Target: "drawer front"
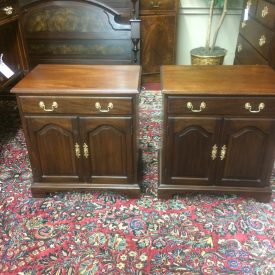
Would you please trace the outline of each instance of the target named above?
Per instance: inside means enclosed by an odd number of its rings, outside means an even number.
[[[15,15],[17,15],[18,12],[16,3],[14,2],[16,1],[8,0],[3,0],[5,1],[0,1],[0,20],[6,19]]]
[[[241,35],[239,35],[237,45],[236,51],[236,55],[235,55],[239,62],[239,64],[247,64],[252,65],[254,64],[265,65],[267,64],[267,60],[263,58],[263,56],[258,53],[252,45],[247,42]]]
[[[177,6],[176,3],[177,0],[141,0],[140,3],[140,9],[141,13],[146,10],[149,11],[175,11]]]
[[[240,32],[244,38],[248,40],[265,58],[268,58],[269,50],[269,48],[273,34],[273,32],[259,23],[252,19],[250,19],[245,22],[240,29]]]
[[[275,116],[275,97],[195,97],[187,96],[189,97],[181,96],[169,96],[167,104],[167,111],[169,114],[180,115],[232,115],[251,116],[255,117],[260,116]]]
[[[273,29],[275,26],[275,5],[262,0],[260,0],[258,4],[256,18],[266,26],[269,28]]]
[[[48,96],[19,96],[19,100],[23,113],[31,113],[48,114],[52,113],[77,114],[93,114],[100,115],[104,114],[109,115],[127,115],[132,113],[133,107],[133,101],[132,97],[77,97],[70,97]]]

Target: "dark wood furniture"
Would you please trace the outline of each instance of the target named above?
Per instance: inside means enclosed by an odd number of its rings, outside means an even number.
[[[234,64],[268,64],[275,69],[275,31],[274,33],[275,26],[275,0],[246,0],[244,3],[244,9],[242,17],[236,51],[235,59]]]
[[[160,69],[160,65],[175,64],[176,48],[177,19],[179,0],[155,0],[151,1],[145,0],[140,0],[141,37],[141,66],[142,64],[144,78],[152,76],[154,74],[159,77]]]
[[[38,64],[49,63],[56,64],[139,64],[139,57],[140,21],[136,16],[138,4],[136,0],[103,0],[99,1],[89,0],[68,0],[50,1],[20,0],[21,19],[26,47],[31,68]]]
[[[0,73],[0,94],[1,98],[9,97],[9,91],[12,86],[24,75],[24,71],[27,70],[27,63],[21,34],[21,30],[19,22],[19,18],[18,5],[17,1],[11,0],[0,1],[0,53],[4,62],[15,74],[9,78]]]
[[[29,153],[33,174],[33,182],[31,189],[34,196],[40,196],[44,193],[48,192],[89,189],[98,190],[112,190],[135,197],[139,195],[140,189],[137,180],[137,105],[140,82],[140,67],[136,65],[46,65],[41,64],[32,71],[11,90],[16,94]]]
[[[262,201],[269,201],[271,193],[271,188],[269,183],[274,161],[275,147],[275,72],[268,66],[261,65],[249,66],[239,66],[163,66],[161,73],[161,82],[164,99],[164,112],[162,161],[162,174],[159,189],[159,196],[164,197],[189,191],[199,192],[236,193],[253,196]]]

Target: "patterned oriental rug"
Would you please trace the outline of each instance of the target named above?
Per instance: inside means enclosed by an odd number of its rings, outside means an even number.
[[[235,195],[222,195],[192,194],[167,200],[160,200],[155,197],[158,178],[158,152],[161,134],[161,96],[159,91],[149,91],[143,90],[140,99],[140,145],[144,169],[142,188],[145,194],[139,199],[132,199],[113,193],[70,193],[54,194],[41,200],[32,198],[29,188],[32,178],[24,137],[17,115],[0,116],[0,189],[0,274],[106,274],[110,275],[121,274],[151,275],[174,274],[226,274],[248,274],[271,275],[275,274],[275,230],[274,213],[275,199],[270,203],[261,203]]]

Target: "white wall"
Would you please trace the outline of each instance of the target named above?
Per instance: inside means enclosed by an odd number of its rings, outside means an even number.
[[[181,0],[181,6],[179,10],[177,44],[177,53],[176,64],[191,65],[190,51],[191,49],[205,45],[206,33],[207,29],[208,11],[207,0]],[[230,5],[224,22],[218,37],[216,45],[217,46],[227,49],[227,54],[224,60],[225,65],[233,64],[234,60],[236,44],[239,31],[239,26],[241,18],[242,6],[242,0],[229,0]],[[213,24],[215,27],[215,21],[217,22],[219,15],[218,9],[215,13]]]

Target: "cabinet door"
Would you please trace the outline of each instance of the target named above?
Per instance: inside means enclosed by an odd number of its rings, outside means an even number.
[[[216,160],[217,156],[217,142],[221,119],[215,118],[198,118],[183,117],[179,118],[168,118],[167,143],[165,152],[166,156],[164,166],[164,184],[185,185],[209,185],[213,184]]]
[[[141,61],[143,73],[160,73],[160,65],[174,64],[175,57],[176,31],[176,15],[145,15],[140,17],[142,22],[141,25]]]
[[[26,118],[27,128],[28,126],[29,141],[27,137],[29,147],[29,151],[33,172],[34,182],[54,182],[58,183],[71,182],[78,182],[80,179],[79,175],[81,174],[79,160],[75,151],[77,144],[77,131],[76,118],[72,117],[46,117],[32,116]]]
[[[219,155],[217,183],[222,185],[246,187],[253,186],[255,187],[268,185],[269,177],[273,167],[274,147],[274,141],[275,137],[274,133],[275,123],[275,119],[228,118],[224,120],[221,149],[225,145],[223,152]]]
[[[133,148],[132,125],[132,118],[118,118],[89,117],[80,119],[80,128],[82,140],[84,164],[85,168],[85,177],[87,181],[95,184],[100,183],[112,184],[121,183],[131,183],[135,175],[133,167]]]

